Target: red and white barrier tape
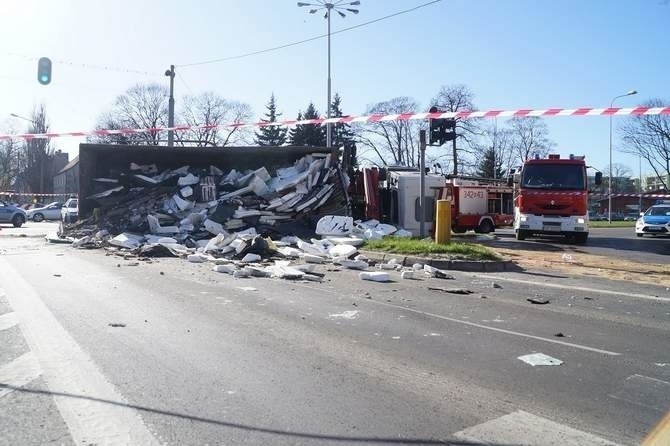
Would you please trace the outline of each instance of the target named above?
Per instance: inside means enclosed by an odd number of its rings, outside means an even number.
[[[573,192],[575,191],[568,192],[546,191],[526,191],[521,192],[522,195],[540,195],[544,196],[548,195],[557,196],[580,196],[584,194],[584,192]],[[641,194],[631,193],[619,193],[615,194],[611,194],[611,198],[626,197],[632,197],[639,198]],[[642,198],[670,198],[670,194],[642,194]],[[604,193],[588,193],[589,197],[608,197],[608,194]]]
[[[58,194],[50,193],[20,193],[9,191],[0,191],[0,196],[24,196],[47,197],[61,197],[75,195],[77,194],[67,193]]]
[[[670,107],[648,107],[618,108],[578,108],[568,109],[564,108],[470,111],[434,113],[408,113],[381,115],[379,114],[350,117],[321,118],[302,120],[288,120],[272,122],[266,122],[244,123],[238,122],[222,124],[145,128],[101,129],[71,132],[53,132],[37,134],[0,134],[0,140],[31,139],[47,139],[59,137],[70,137],[124,135],[142,133],[158,133],[168,131],[185,131],[199,129],[204,130],[220,128],[236,128],[278,126],[292,127],[298,125],[316,125],[346,123],[373,123],[380,122],[451,118],[466,119],[481,118],[544,117],[567,116],[630,116],[653,115],[670,115]]]

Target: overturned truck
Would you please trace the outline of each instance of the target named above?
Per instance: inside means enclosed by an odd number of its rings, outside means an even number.
[[[276,234],[293,233],[301,227],[312,228],[322,215],[349,215],[350,209],[347,193],[348,177],[342,169],[339,150],[308,147],[240,147],[224,148],[202,147],[176,147],[81,144],[79,152],[79,205],[80,219],[78,229],[83,230],[87,226],[105,230],[113,235],[125,232],[142,234],[167,235],[188,246],[225,231],[242,231],[253,228],[259,233]]]

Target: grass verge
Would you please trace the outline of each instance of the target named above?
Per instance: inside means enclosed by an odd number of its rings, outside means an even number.
[[[636,222],[634,221],[613,221],[610,223],[607,221],[590,221],[589,226],[593,228],[609,228],[634,227]]]
[[[366,242],[364,247],[371,250],[408,255],[421,255],[444,254],[471,260],[501,260],[501,257],[495,252],[489,248],[478,244],[470,243],[452,242],[445,244],[437,244],[429,240],[414,238],[386,237],[380,240],[370,240]]]

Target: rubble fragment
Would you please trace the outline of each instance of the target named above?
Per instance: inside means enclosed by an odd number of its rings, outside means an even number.
[[[531,354],[525,355],[518,357],[518,359],[532,366],[554,366],[563,364],[563,361],[541,353]]]
[[[541,305],[548,304],[550,301],[547,299],[536,296],[536,297],[529,298],[525,299],[529,302],[533,304]]]
[[[361,280],[365,280],[379,282],[386,282],[390,281],[390,277],[388,273],[379,271],[380,272],[363,272],[359,273],[359,277]]]

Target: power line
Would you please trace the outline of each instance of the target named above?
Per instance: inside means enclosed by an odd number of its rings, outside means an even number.
[[[194,94],[192,89],[191,89],[189,85],[185,80],[179,71],[176,71],[176,73],[178,77],[182,83],[190,93],[192,95]]]
[[[93,69],[91,70],[109,71],[143,75],[147,76],[158,77],[160,73],[154,73],[146,71],[113,66],[105,66],[90,64],[75,62],[61,59],[51,61],[55,64],[58,64],[70,66],[74,68]],[[36,61],[40,58],[29,55],[3,51],[3,54],[12,57],[17,57],[32,61]]]
[[[244,58],[252,56],[266,53],[306,43],[327,37],[327,33],[317,36],[289,43],[278,46],[232,56],[179,65],[175,67],[189,67],[217,63]],[[331,35],[339,34],[345,32],[359,28],[385,20],[401,15],[406,14],[431,5],[441,2],[443,0],[433,0],[408,9],[404,10],[363,23],[355,25],[331,32]]]

